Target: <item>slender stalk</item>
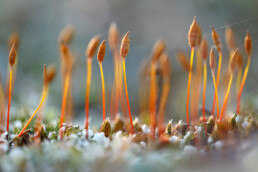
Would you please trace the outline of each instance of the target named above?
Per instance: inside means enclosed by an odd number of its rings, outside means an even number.
[[[155,131],[156,115],[156,99],[157,101],[156,94],[157,94],[156,91],[157,91],[156,78],[155,74],[156,72],[156,66],[154,62],[152,62],[151,65],[150,87],[150,118],[151,116],[150,121],[150,123],[152,131],[153,138],[155,135]]]
[[[87,61],[87,74],[86,89],[85,105],[86,119],[85,127],[88,131],[89,119],[89,102],[90,90],[91,78],[92,66],[92,62],[91,58],[88,58]]]
[[[64,121],[65,110],[67,99],[67,95],[69,87],[70,79],[70,72],[68,68],[66,75],[65,76],[65,80],[63,94],[62,105],[61,109],[60,122],[60,128],[61,128]]]
[[[164,117],[165,109],[169,93],[170,89],[170,83],[167,81],[165,81],[163,85],[162,91],[161,98],[159,106],[159,110],[158,112],[159,120],[158,118],[159,124],[158,122],[159,128],[159,134],[164,131]]]
[[[7,132],[9,132],[9,124],[10,110],[11,101],[12,91],[12,76],[13,70],[11,66],[10,70],[10,74],[9,85],[9,93],[8,102],[7,117]]]
[[[249,55],[246,67],[244,73],[241,84],[237,99],[237,114],[239,114],[240,110],[241,97],[245,83],[249,69],[251,58]]]
[[[217,106],[217,119],[219,119],[219,111],[220,113],[219,108],[219,104],[218,95],[216,82],[215,77],[214,71],[210,72],[212,73],[213,85],[214,83],[215,94]]]
[[[191,83],[192,69],[194,54],[194,48],[191,48],[191,53],[190,64],[190,68],[188,80],[187,95],[186,110],[186,114],[188,129],[189,131],[189,123],[190,125],[189,120],[189,101],[190,87]]]
[[[126,106],[125,97],[123,90],[123,71],[120,57],[118,60],[118,90],[119,100],[121,108],[124,118],[125,119],[129,118],[127,116]],[[117,56],[119,57],[119,55],[117,52]]]
[[[127,104],[129,115],[131,127],[131,133],[134,134],[134,126],[133,125],[131,111],[129,102],[128,93],[127,86],[126,71],[125,63],[125,59],[122,60],[123,66],[124,80],[125,90],[126,96]]]
[[[203,96],[202,109],[203,123],[205,131],[206,136],[207,134],[207,130],[206,126],[205,122],[206,124],[205,109],[205,100],[206,90],[207,74],[207,63],[208,62],[204,61],[203,68]]]
[[[194,73],[192,79],[193,77],[193,87],[192,87],[190,92],[191,92],[190,96],[191,98],[190,102],[191,102],[190,110],[190,114],[191,114],[190,118],[192,122],[192,124],[195,120],[195,115],[196,117],[195,112],[195,108],[194,110],[195,106],[195,99],[197,95],[196,94],[197,91],[195,91],[197,88],[197,73]]]
[[[119,86],[120,88],[119,83],[119,63],[120,65],[119,60],[121,59],[117,58],[120,56],[115,55],[116,60],[115,65],[115,78],[116,76],[115,81],[115,89],[116,87],[115,94],[115,99],[114,114],[114,120],[116,116],[117,115],[119,106],[119,101],[118,103],[119,99]],[[116,52],[115,54],[117,54]]]
[[[102,94],[103,108],[103,123],[105,119],[105,83],[104,79],[103,70],[102,63],[99,63],[101,76],[102,84]]]
[[[18,136],[18,137],[22,137],[21,136],[26,128],[27,128],[30,123],[38,111],[41,107],[44,102],[46,96],[48,91],[48,83],[47,78],[46,65],[44,65],[44,81],[43,90],[43,94],[41,98],[41,100],[38,106],[29,119],[23,128],[20,132]]]
[[[220,121],[221,123],[224,113],[224,112],[226,108],[229,95],[232,83],[233,76],[232,72],[230,75],[229,82],[226,94],[225,96],[223,105],[221,111],[220,117]]]
[[[118,98],[121,108],[124,118],[124,119],[128,119],[127,113],[126,111],[126,107],[125,96],[123,90],[123,70],[121,62],[121,59],[119,57],[118,61]],[[117,53],[118,58],[119,56],[118,56],[119,54]],[[117,107],[118,109],[118,104]]]
[[[242,68],[239,68],[238,71],[236,82],[236,95],[237,97],[240,89],[242,76]]]
[[[222,60],[222,54],[220,51],[219,56],[218,68],[216,82],[216,86],[218,89],[220,74]],[[212,114],[213,116],[215,111],[216,97],[216,93],[214,93],[213,103],[212,110]]]
[[[39,111],[35,124],[35,132],[39,131],[37,130],[40,129],[41,124],[44,113],[45,108],[46,104],[46,101],[45,101],[41,108],[40,107]],[[41,94],[41,97],[43,97],[44,89],[43,87]],[[45,98],[46,100],[48,96],[48,91]]]
[[[47,88],[45,88],[43,94],[42,98],[41,99],[40,103],[29,119],[23,128],[20,132],[18,136],[20,137],[24,131],[28,126],[33,118],[36,114],[38,110],[39,110],[43,103],[45,99],[47,92]]]
[[[198,122],[199,103],[200,94],[202,85],[202,64],[201,49],[199,48],[197,52],[196,50],[196,78],[194,92],[195,95],[192,96],[196,99],[191,103],[195,102],[193,103],[195,103],[194,108],[194,113],[192,121],[193,124],[197,124]]]
[[[4,128],[5,122],[5,95],[3,86],[2,82],[1,73],[0,76],[0,120],[1,130],[3,126]]]

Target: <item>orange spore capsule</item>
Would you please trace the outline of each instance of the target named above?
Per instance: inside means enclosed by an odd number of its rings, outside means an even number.
[[[120,53],[120,54],[122,58],[126,58],[128,54],[130,45],[129,33],[131,32],[128,31],[123,38],[121,42]]]
[[[222,46],[220,38],[217,32],[214,28],[215,27],[211,26],[212,32],[212,37],[214,44],[215,45],[218,52],[221,53],[222,53]]]
[[[193,21],[190,27],[188,34],[188,38],[189,46],[192,48],[196,47],[200,41],[201,37],[201,30],[196,20],[196,17],[194,17]]]

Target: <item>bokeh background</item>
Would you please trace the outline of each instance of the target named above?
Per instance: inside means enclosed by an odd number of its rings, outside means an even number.
[[[184,118],[186,96],[187,74],[180,66],[175,56],[176,50],[183,50],[189,57],[190,51],[187,38],[188,30],[194,16],[196,16],[201,27],[209,42],[209,45],[213,45],[211,38],[211,30],[209,26],[213,25],[221,37],[223,44],[223,56],[224,70],[227,66],[229,53],[225,45],[224,36],[225,26],[230,24],[235,33],[237,44],[244,56],[246,63],[246,56],[244,50],[244,39],[246,30],[249,30],[253,39],[253,56],[247,81],[244,91],[243,100],[250,107],[256,109],[257,101],[257,82],[258,63],[256,46],[258,45],[258,34],[257,30],[258,24],[258,0],[182,0],[178,1],[172,0],[41,0],[0,0],[0,70],[4,83],[8,70],[8,48],[7,44],[9,35],[14,31],[18,31],[21,37],[17,78],[13,94],[12,110],[16,108],[25,107],[34,109],[38,104],[42,87],[42,78],[43,64],[55,63],[58,67],[58,73],[55,81],[51,84],[48,102],[48,108],[54,108],[60,112],[62,93],[59,66],[59,59],[58,37],[59,33],[64,26],[71,24],[75,27],[76,33],[71,48],[78,58],[73,75],[73,92],[76,118],[84,117],[84,102],[86,75],[86,63],[85,50],[88,43],[94,35],[101,34],[102,39],[107,39],[108,30],[111,22],[116,22],[121,34],[130,30],[131,45],[129,54],[126,61],[128,80],[129,97],[134,116],[138,116],[138,82],[141,61],[149,57],[153,45],[157,39],[163,38],[167,45],[167,50],[172,62],[173,70],[171,81],[171,90],[167,107],[166,119],[175,118]],[[91,89],[91,107],[94,111],[92,116],[101,117],[101,82],[98,63],[95,57],[93,64],[93,81]],[[110,93],[113,81],[113,57],[108,49],[103,63],[107,92],[107,111],[109,112]],[[214,91],[210,73],[208,71],[207,107],[211,108]],[[235,108],[234,90],[232,92],[229,110]],[[248,21],[240,22],[247,19]]]

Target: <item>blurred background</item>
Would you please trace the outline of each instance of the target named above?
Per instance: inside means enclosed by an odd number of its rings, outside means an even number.
[[[58,68],[57,76],[49,89],[48,108],[54,108],[60,113],[62,93],[60,70],[59,71],[60,58],[58,42],[58,36],[63,27],[69,24],[73,25],[75,29],[75,36],[70,47],[78,59],[74,69],[72,82],[74,102],[75,118],[84,117],[85,88],[86,78],[86,63],[85,50],[90,39],[97,34],[101,34],[101,39],[107,39],[109,26],[114,21],[117,25],[122,35],[129,30],[131,41],[129,54],[126,61],[128,80],[128,89],[131,106],[134,116],[138,116],[139,110],[138,85],[140,66],[142,61],[150,56],[152,47],[157,39],[163,38],[167,45],[167,49],[173,68],[171,82],[171,89],[167,106],[166,120],[173,118],[177,119],[185,117],[186,88],[188,75],[181,67],[175,56],[176,50],[183,50],[189,57],[190,53],[187,37],[190,24],[195,16],[209,42],[209,45],[213,45],[210,26],[213,25],[221,37],[223,45],[223,67],[226,71],[229,55],[224,39],[225,26],[230,25],[235,33],[237,45],[243,55],[245,64],[247,59],[244,49],[244,38],[247,30],[249,30],[253,40],[253,56],[242,100],[249,106],[256,109],[258,95],[256,82],[258,78],[256,64],[258,64],[256,45],[258,45],[258,14],[257,10],[258,4],[257,0],[182,0],[178,1],[172,0],[59,0],[46,0],[42,1],[28,0],[0,0],[0,72],[4,83],[8,72],[8,37],[14,30],[20,34],[19,60],[16,81],[13,93],[12,109],[24,107],[35,109],[39,102],[43,78],[43,64],[55,63]],[[90,106],[93,111],[90,115],[94,118],[102,116],[101,81],[98,63],[94,57],[93,66],[93,80],[91,88]],[[114,73],[113,58],[108,48],[103,64],[107,92],[106,99],[108,113]],[[207,108],[211,110],[214,90],[212,83],[210,71],[208,71],[207,102]],[[233,88],[228,110],[235,109],[235,92]],[[246,19],[250,20],[241,23]],[[218,55],[216,51],[216,59]]]

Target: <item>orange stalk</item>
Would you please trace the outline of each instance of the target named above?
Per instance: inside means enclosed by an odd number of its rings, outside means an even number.
[[[219,53],[219,57],[218,68],[216,82],[216,87],[218,88],[220,76],[221,67],[222,59],[222,53]],[[213,103],[212,110],[212,111],[213,116],[215,111],[216,97],[216,93],[214,93]]]
[[[120,103],[122,112],[124,116],[124,119],[127,119],[126,106],[125,100],[125,96],[123,92],[123,71],[121,61],[121,59],[119,59],[118,62],[118,98],[120,99],[118,99]],[[117,107],[118,109],[118,104]]]
[[[33,118],[36,114],[44,102],[47,92],[48,88],[47,78],[46,65],[44,65],[44,84],[43,88],[44,88],[43,94],[40,102],[38,106],[29,119],[23,128],[20,132],[18,136],[19,138],[23,133],[24,131],[28,126],[32,120]]]
[[[109,46],[113,54],[114,66],[114,80],[111,97],[110,110],[111,119],[115,119],[115,114],[116,116],[119,108],[119,87],[118,83],[119,72],[118,65],[120,65],[120,57],[116,54],[118,54],[117,50],[120,37],[119,32],[119,31],[116,24],[115,23],[111,23],[109,30],[108,36],[108,40]]]
[[[214,44],[216,48],[219,53],[219,60],[218,67],[217,76],[216,85],[218,89],[219,80],[220,76],[221,65],[222,61],[222,45],[221,40],[218,33],[217,32],[214,28],[215,27],[211,26],[212,32],[212,37]],[[214,94],[213,103],[212,109],[212,113],[214,116],[215,107],[216,99],[215,92]]]
[[[125,89],[127,104],[129,115],[131,127],[131,133],[134,134],[134,128],[132,118],[130,106],[129,102],[127,86],[126,71],[125,63],[125,59],[127,56],[129,51],[130,41],[129,36],[129,32],[127,32],[123,38],[121,42],[120,50],[120,54],[122,59],[123,67],[124,81]]]
[[[195,115],[196,117],[195,112],[195,99],[197,95],[196,96],[196,91],[195,91],[197,88],[197,73],[194,73],[193,76],[193,87],[192,87],[190,92],[191,92],[190,98],[191,97],[190,103],[191,101],[190,114],[191,114],[190,118],[193,123],[195,120]]]
[[[10,109],[11,102],[12,90],[12,73],[13,73],[12,69],[10,69],[10,73],[9,86],[8,102],[7,117],[7,132],[9,132],[9,123]]]
[[[1,130],[3,126],[4,128],[5,122],[5,98],[4,87],[3,89],[1,74],[0,75],[0,124],[2,127],[1,126]]]
[[[206,91],[207,75],[207,66],[208,50],[209,52],[208,48],[208,44],[206,39],[205,36],[201,43],[201,56],[203,60],[203,94],[202,109],[203,123],[205,131],[206,136],[207,134],[206,122],[205,107],[205,99]]]
[[[65,80],[63,93],[62,104],[61,110],[60,121],[60,128],[61,128],[64,121],[64,118],[67,99],[67,95],[69,87],[70,79],[70,72],[68,68],[66,75],[65,76]]]
[[[250,65],[251,58],[249,55],[246,67],[244,73],[241,84],[238,95],[237,100],[237,114],[239,114],[240,110],[241,97],[243,90],[246,80]]]
[[[118,69],[119,61],[117,60],[119,60],[117,55],[115,54],[117,54],[116,50],[113,50],[112,48],[113,53],[114,67],[114,80],[112,90],[111,96],[110,109],[110,115],[112,120],[115,119],[115,115],[117,114],[118,110],[119,90],[118,92],[119,87],[118,82],[118,76],[119,78],[118,73],[119,72]]]
[[[226,108],[229,95],[231,87],[233,76],[233,75],[231,72],[229,82],[226,94],[224,100],[223,105],[221,111],[220,117],[219,121],[221,122],[224,114],[224,112]]]
[[[238,71],[236,82],[236,95],[237,97],[241,86],[242,72],[242,68],[239,68]]]
[[[217,119],[219,119],[219,111],[220,113],[219,108],[219,102],[218,97],[217,86],[215,78],[215,71],[216,65],[216,61],[214,53],[214,49],[212,46],[210,53],[210,65],[212,77],[215,91],[215,94],[217,106]]]
[[[157,91],[156,74],[156,65],[165,48],[165,44],[163,40],[157,40],[152,50],[151,59],[150,79],[150,107],[150,127],[152,131],[152,135],[153,137],[155,136],[156,120],[156,112],[157,94],[158,94]],[[163,57],[167,58],[166,55],[163,54]]]
[[[99,63],[101,76],[102,84],[102,93],[103,107],[103,122],[105,119],[105,83],[104,79],[103,70],[102,63]]]
[[[207,63],[208,62],[204,61],[203,68],[203,94],[202,109],[203,122],[204,126],[206,136],[207,134],[207,130],[205,122],[206,122],[205,111],[205,100],[206,90],[207,74]]]
[[[202,84],[202,64],[201,49],[199,48],[197,52],[196,50],[196,77],[195,86],[194,90],[196,90],[194,94],[193,93],[195,100],[192,102],[195,102],[194,109],[193,117],[192,122],[194,122],[195,125],[198,121],[199,102],[200,95]]]
[[[213,71],[210,73],[212,73],[212,77],[215,91],[215,94],[217,106],[217,119],[219,119],[219,103],[218,96],[217,87],[215,79],[215,75]]]
[[[16,44],[14,43],[10,51],[9,56],[9,66],[10,72],[9,87],[8,102],[7,117],[7,132],[9,132],[9,124],[10,108],[11,103],[12,87],[12,83],[13,71],[13,67],[15,63],[16,59]]]
[[[158,121],[159,119],[159,131],[163,131],[164,125],[164,117],[165,109],[169,93],[170,89],[170,83],[166,81],[165,81],[162,88],[161,100],[160,101],[158,114],[159,118]],[[159,134],[161,134],[160,132]]]
[[[129,102],[128,93],[127,86],[126,71],[125,63],[125,59],[123,59],[123,66],[124,80],[125,90],[126,96],[127,104],[129,115],[132,133],[133,135],[134,131],[134,126],[133,125],[131,111]]]
[[[188,81],[187,93],[186,110],[187,127],[189,131],[190,120],[189,119],[189,98],[191,82],[192,69],[194,56],[194,50],[196,46],[200,44],[201,39],[202,35],[201,33],[201,29],[199,25],[196,20],[196,17],[194,17],[193,21],[190,27],[188,34],[188,41],[189,45],[191,48],[191,52],[190,65]]]
[[[88,44],[86,51],[87,61],[87,78],[86,85],[85,102],[85,108],[86,118],[85,127],[88,132],[89,118],[89,104],[90,88],[91,82],[92,64],[92,59],[94,56],[98,47],[100,39],[101,38],[97,35],[98,36],[93,37]],[[86,133],[86,138],[88,137],[88,133]]]
[[[103,71],[102,62],[104,59],[106,46],[105,43],[106,42],[104,39],[103,41],[100,45],[98,51],[97,60],[98,58],[99,63],[101,76],[102,84],[102,91],[103,107],[103,123],[105,119],[105,84]]]
[[[46,107],[46,100],[40,109],[35,123],[35,132],[37,132],[41,125],[42,119],[44,115],[45,105]],[[49,65],[47,68],[47,82],[48,84],[52,82],[55,77],[56,73],[56,69],[55,65]],[[43,97],[44,87],[43,87],[41,95],[41,97]],[[46,96],[45,100],[46,99],[47,101],[48,94],[48,90]]]
[[[87,74],[86,89],[85,105],[86,119],[85,128],[88,129],[89,121],[89,101],[90,91],[91,79],[92,65],[92,61],[89,57],[87,60]]]
[[[194,54],[194,48],[191,48],[191,54],[190,63],[190,67],[188,81],[187,94],[186,109],[186,116],[188,128],[189,130],[189,123],[190,125],[189,116],[189,103],[190,89],[191,81],[192,73],[192,69]]]
[[[243,58],[241,54],[239,52],[238,60],[237,61],[237,65],[238,73],[236,83],[236,96],[238,96],[238,93],[240,89],[242,77],[242,73],[243,69],[242,71],[243,63]]]
[[[156,102],[157,98],[156,96],[157,92],[156,94],[157,89],[156,80],[156,66],[154,62],[152,62],[151,67],[150,85],[150,118],[151,116],[150,121],[150,123],[152,131],[153,137],[155,136],[155,131],[156,115]]]
[[[196,90],[197,88],[196,92],[195,103],[195,107],[194,118],[193,120],[196,125],[196,122],[198,122],[198,118],[199,106],[199,101],[200,97],[201,87],[202,76],[199,76],[197,79]]]
[[[160,62],[162,67],[162,71],[163,85],[162,90],[159,107],[158,110],[158,127],[159,135],[163,133],[165,130],[164,119],[164,115],[167,102],[168,96],[169,96],[170,86],[171,68],[170,61],[167,55],[168,54],[163,53],[160,58]]]
[[[114,111],[114,120],[118,112],[119,106],[119,99],[122,99],[119,96],[119,89],[121,89],[120,87],[122,86],[118,84],[122,82],[119,81],[119,75],[120,59],[118,57],[120,56],[115,55],[115,60],[116,58],[115,65],[115,86],[114,84],[115,92],[115,96]],[[117,54],[117,52],[114,53]]]
[[[39,110],[38,116],[37,116],[35,124],[35,132],[37,132],[40,128],[42,120],[43,117],[46,104],[46,100],[44,103]],[[44,87],[43,87],[41,95],[41,97],[43,97],[44,89]],[[48,93],[47,91],[45,98],[46,99],[47,99],[48,95]]]
[[[229,72],[230,76],[228,85],[226,94],[224,100],[223,105],[222,107],[219,121],[221,122],[225,111],[227,106],[227,103],[231,87],[233,78],[233,72],[236,65],[238,58],[237,60],[238,54],[238,49],[236,49],[233,56],[232,57],[232,58],[229,65]]]
[[[243,78],[241,84],[239,92],[237,99],[237,113],[238,115],[240,111],[240,107],[241,97],[243,91],[244,85],[246,80],[250,65],[251,58],[252,48],[252,41],[249,31],[247,31],[245,39],[245,50],[248,56],[248,59],[247,64],[245,69]]]

